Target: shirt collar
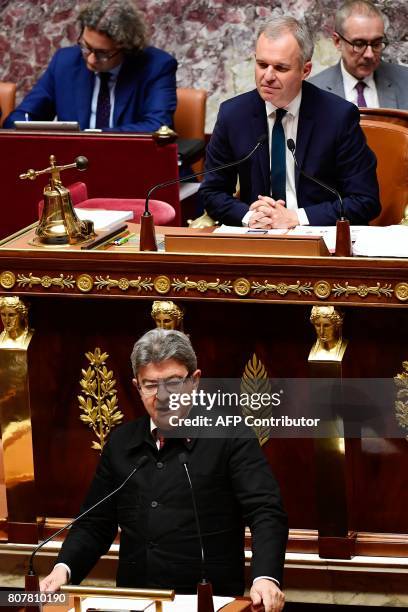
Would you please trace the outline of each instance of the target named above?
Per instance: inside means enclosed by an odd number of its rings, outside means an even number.
[[[345,91],[349,91],[350,92],[355,89],[356,85],[360,80],[356,78],[348,72],[344,65],[342,58],[340,64],[341,71],[343,79],[344,87]],[[374,73],[371,74],[363,79],[361,79],[366,85],[368,87],[375,88]]]
[[[302,88],[292,101],[287,105],[284,108],[290,115],[294,117],[298,116],[302,97]],[[265,102],[267,115],[268,117],[276,111],[277,107],[270,102],[267,101]]]
[[[109,72],[111,76],[110,77],[110,81],[118,79],[117,78],[119,73],[122,66],[123,62],[113,68],[110,69]],[[97,73],[98,77],[99,77],[101,73],[99,72]]]

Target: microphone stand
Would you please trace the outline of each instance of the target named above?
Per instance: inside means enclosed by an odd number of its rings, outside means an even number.
[[[214,612],[213,593],[211,582],[205,577],[205,558],[204,549],[196,502],[194,491],[187,465],[188,460],[185,453],[180,453],[179,459],[185,470],[189,484],[192,500],[194,514],[200,546],[201,554],[201,578],[197,586],[197,612]]]
[[[313,182],[314,182],[325,189],[336,195],[339,200],[340,206],[340,219],[337,219],[336,224],[336,237],[335,256],[346,257],[352,256],[350,226],[350,222],[345,216],[343,201],[339,192],[322,181],[306,173],[299,166],[295,154],[295,143],[293,139],[287,139],[287,145],[294,159],[295,164],[301,174]]]
[[[101,504],[118,492],[130,479],[148,460],[147,456],[143,455],[138,461],[136,465],[122,483],[116,488],[72,520],[36,546],[31,555],[29,561],[29,566],[28,571],[25,577],[25,592],[34,591],[39,592],[39,580],[34,568],[34,558],[36,554],[43,546],[56,537]],[[29,606],[30,610],[40,612],[41,607],[32,605],[34,606]]]
[[[194,173],[185,177],[173,179],[162,183],[157,184],[150,188],[147,194],[145,202],[145,209],[140,220],[140,242],[139,251],[157,251],[157,246],[153,216],[149,209],[149,201],[153,192],[159,189],[178,183],[186,182],[192,179],[240,164],[249,159],[255,152],[267,139],[267,135],[263,133],[257,140],[255,147],[243,158],[239,160],[218,166],[209,170]]]

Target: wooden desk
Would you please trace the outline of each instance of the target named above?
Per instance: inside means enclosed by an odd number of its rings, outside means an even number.
[[[117,380],[119,406],[127,420],[142,410],[131,383],[129,357],[134,341],[152,326],[150,312],[153,299],[173,299],[185,309],[184,330],[189,333],[207,377],[241,377],[246,365],[255,353],[272,377],[308,377],[307,357],[316,335],[309,321],[311,304],[335,304],[345,311],[344,335],[348,340],[346,376],[366,378],[377,377],[390,378],[402,371],[402,362],[408,359],[408,260],[318,257],[305,258],[229,255],[138,253],[136,249],[122,247],[111,251],[84,251],[72,249],[31,249],[24,235],[0,246],[0,295],[19,295],[31,303],[30,322],[35,331],[31,346],[30,387],[37,497],[31,500],[39,517],[46,517],[45,532],[65,517],[76,515],[99,456],[90,449],[92,434],[79,420],[78,399],[81,370],[88,365],[84,354],[98,346],[109,354],[107,365]],[[406,520],[408,513],[408,442],[403,438],[391,440],[345,440],[346,488],[349,530],[357,533],[356,555],[408,556]],[[291,529],[289,551],[317,552],[319,523],[316,500],[327,493],[316,488],[312,440],[276,439],[265,444],[265,451],[281,486]]]

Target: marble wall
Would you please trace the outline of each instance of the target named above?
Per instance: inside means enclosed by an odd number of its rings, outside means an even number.
[[[316,36],[316,49],[314,59],[314,72],[335,62],[337,57],[330,36],[335,10],[341,3],[334,0],[286,0],[265,2],[261,0],[194,0],[139,0],[138,4],[145,14],[149,24],[152,44],[165,49],[177,57],[179,62],[178,79],[179,85],[206,89],[209,93],[207,120],[207,131],[211,131],[220,101],[253,88],[253,52],[255,36],[260,24],[271,15],[290,13],[299,18],[305,17]],[[36,80],[57,48],[75,42],[77,35],[75,20],[80,3],[73,0],[0,0],[0,80],[11,80],[18,83],[18,99],[20,99]],[[386,16],[388,26],[387,35],[391,43],[384,53],[386,59],[408,64],[408,9],[406,0],[380,0],[378,4]]]

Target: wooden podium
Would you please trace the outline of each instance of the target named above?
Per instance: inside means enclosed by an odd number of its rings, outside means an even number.
[[[314,331],[309,321],[311,304],[335,304],[345,311],[345,334],[349,340],[347,377],[394,378],[408,358],[408,261],[403,259],[339,258],[324,256],[276,256],[244,254],[141,253],[132,245],[97,251],[74,249],[34,249],[27,244],[27,232],[0,244],[0,295],[18,295],[30,304],[30,326],[36,329],[31,343],[30,390],[36,492],[27,503],[27,508],[35,508],[40,537],[49,534],[77,512],[98,461],[98,453],[91,449],[92,435],[79,419],[78,399],[81,370],[87,367],[86,353],[99,347],[109,355],[107,366],[117,380],[117,401],[126,421],[143,412],[133,387],[129,357],[134,341],[154,325],[150,314],[153,299],[172,299],[185,310],[184,329],[190,336],[206,377],[241,378],[248,362],[256,355],[272,378],[308,378],[308,353],[314,341]],[[348,508],[348,530],[356,533],[355,555],[408,556],[407,516],[406,475],[408,471],[408,445],[402,431],[400,439],[349,439],[345,441],[345,479],[342,485]],[[319,515],[316,500],[326,495],[315,476],[313,440],[307,439],[275,439],[263,447],[281,487],[291,530],[288,551],[318,553]],[[12,515],[2,522],[3,542],[16,520]],[[338,542],[325,554],[335,558]],[[339,526],[333,525],[335,535]]]

